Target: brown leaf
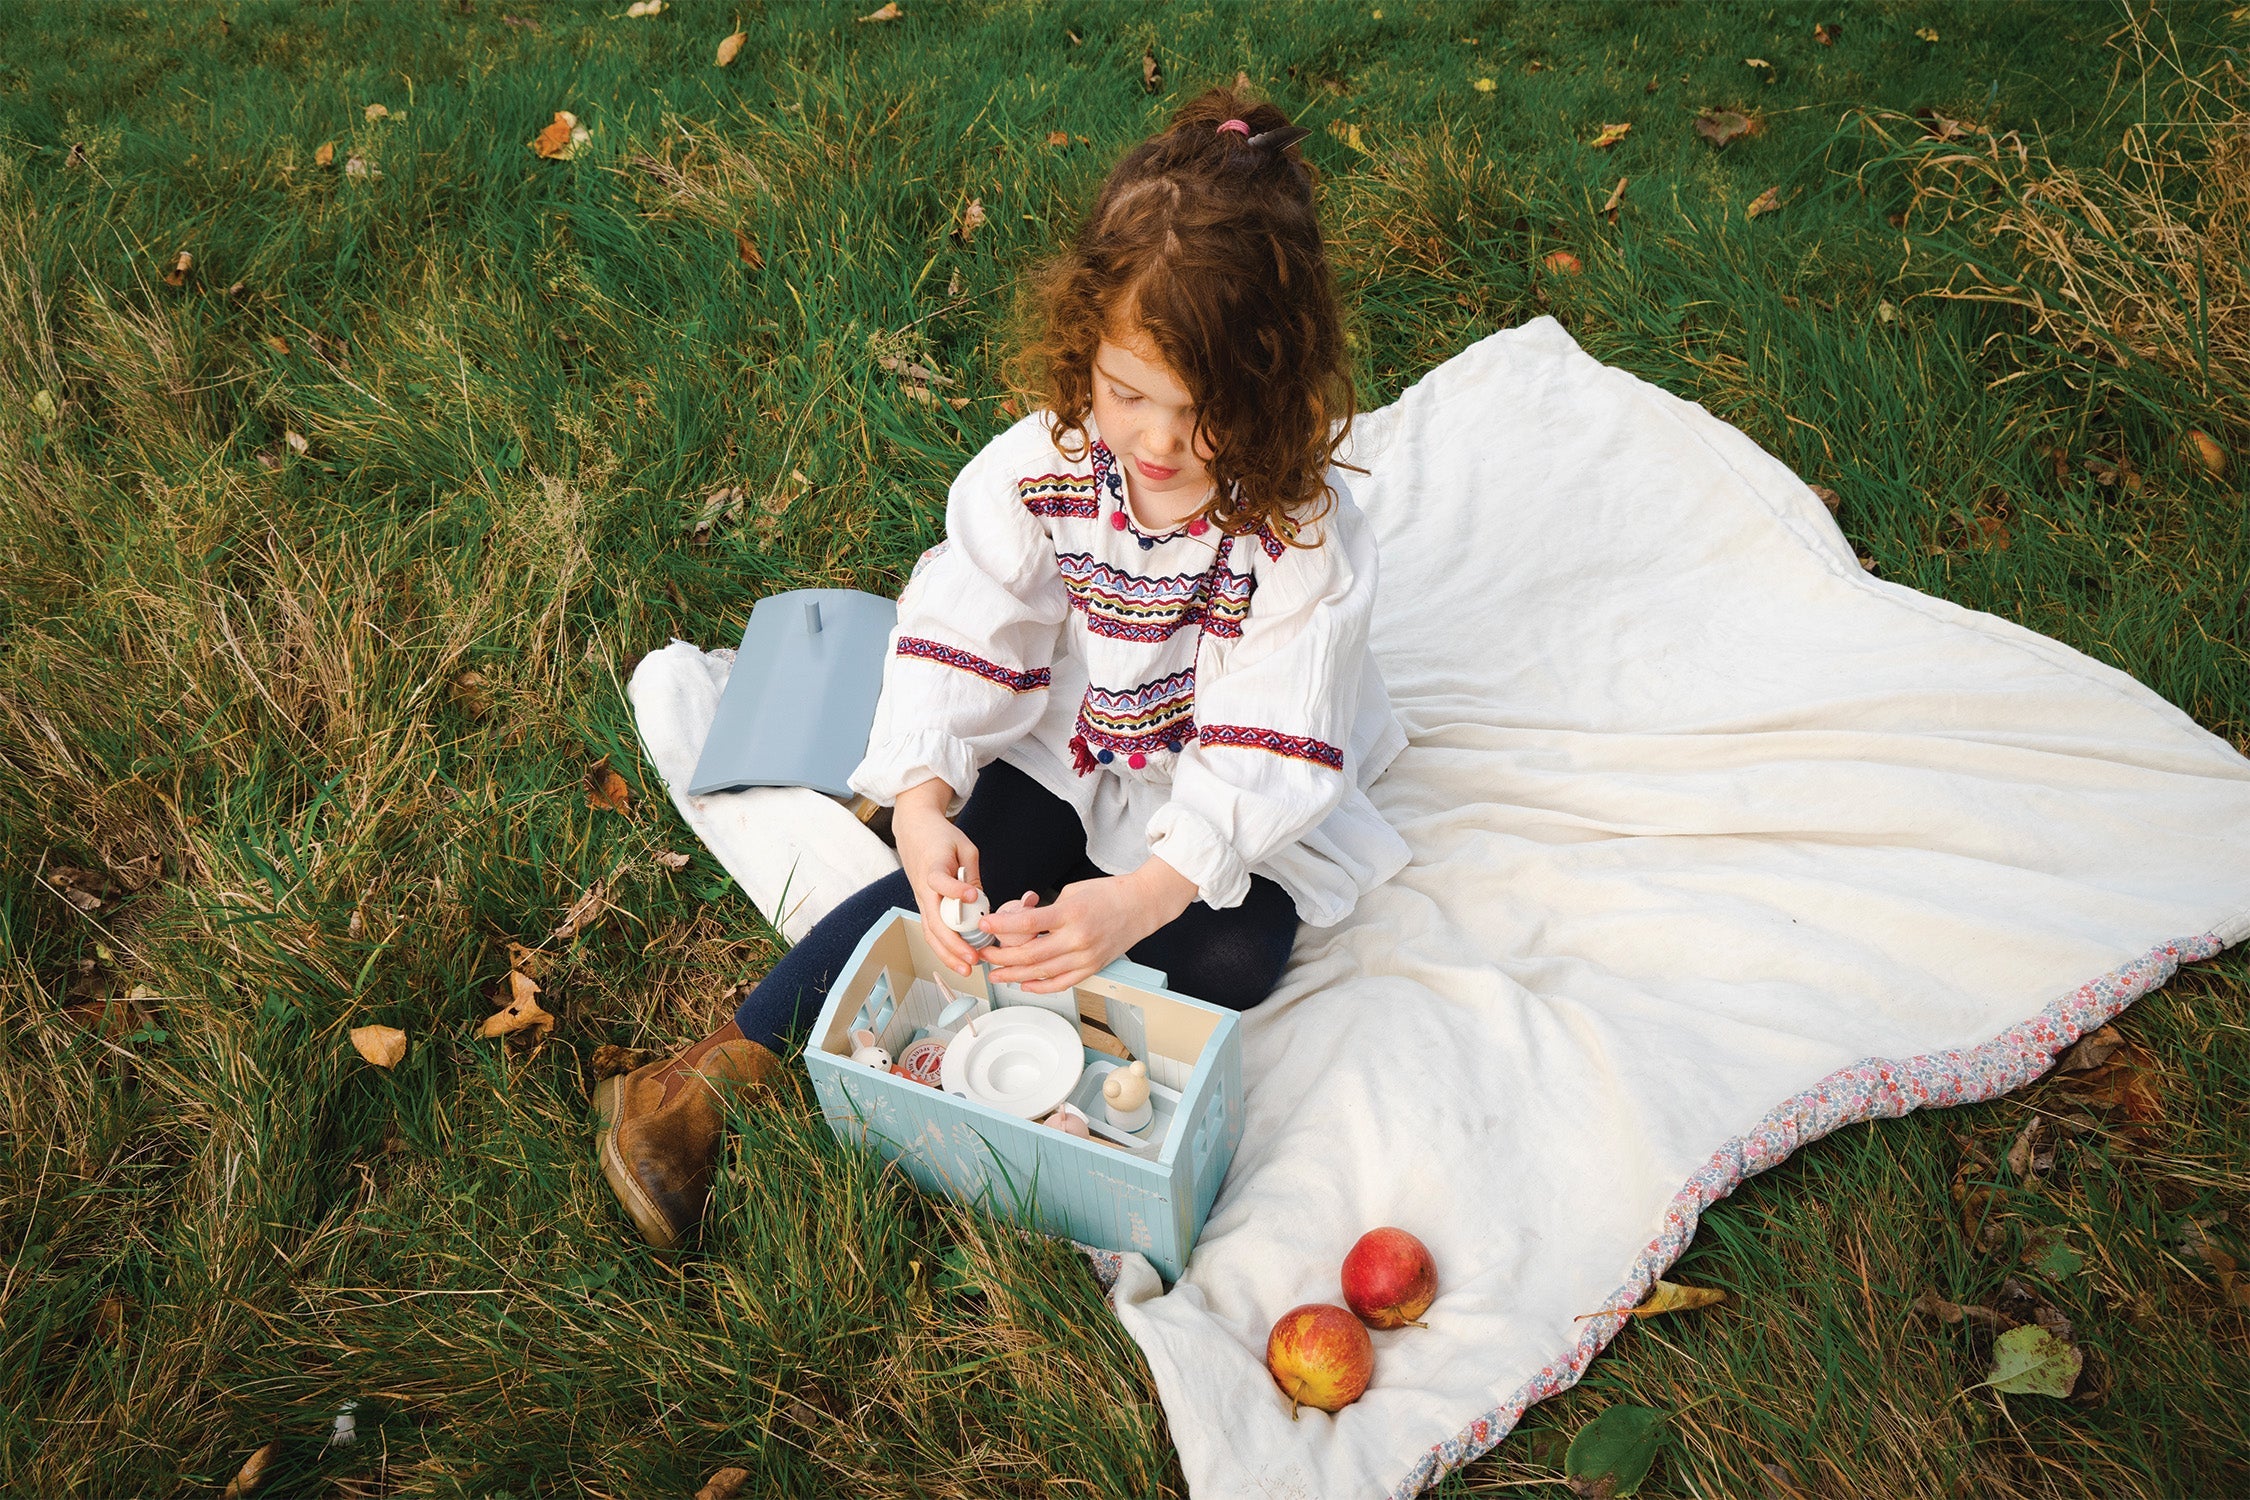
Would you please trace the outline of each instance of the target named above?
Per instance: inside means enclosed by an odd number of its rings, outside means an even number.
[[[738,227],[734,232],[738,253],[738,259],[752,270],[762,270],[765,264],[761,252],[753,239]]]
[[[1748,205],[1745,217],[1752,219],[1778,210],[1781,205],[1777,187],[1769,187]]]
[[[1925,26],[1917,29],[1914,33],[1916,38],[1930,44],[1935,44],[1940,40],[1939,33],[1934,27]]]
[[[2214,1272],[2222,1296],[2234,1306],[2250,1310],[2250,1280],[2241,1277],[2238,1260],[2208,1232],[2211,1226],[2222,1224],[2224,1220],[2209,1218],[2190,1219],[2180,1233],[2181,1248],[2190,1256],[2200,1260]]]
[[[620,774],[609,766],[605,759],[589,769],[584,778],[589,808],[599,811],[607,811],[629,815],[631,795],[628,785]]]
[[[100,909],[104,897],[112,892],[113,887],[106,877],[95,872],[67,865],[52,867],[46,874],[47,881],[61,893],[68,902],[81,912],[91,913]]]
[[[735,1500],[750,1476],[746,1468],[728,1467],[716,1471],[695,1494],[694,1500]]]
[[[194,264],[193,255],[183,249],[176,256],[163,278],[166,284],[175,288],[183,287]]]
[[[875,11],[857,18],[860,23],[885,23],[895,21],[902,18],[903,12],[895,0],[888,0],[885,4]]]
[[[1911,1311],[1926,1316],[1933,1317],[1949,1325],[1959,1325],[1964,1319],[1996,1327],[2002,1322],[2000,1315],[1990,1308],[1977,1305],[1958,1304],[1942,1298],[1932,1289],[1927,1289],[1911,1305]]]
[[[660,851],[653,856],[655,863],[668,870],[676,871],[686,868],[692,857],[685,853],[670,851]]]
[[[555,160],[568,159],[589,136],[573,113],[566,111],[556,111],[552,120],[527,146],[542,159]]]
[[[255,1451],[247,1458],[223,1492],[221,1500],[244,1500],[258,1489],[278,1452],[279,1443],[268,1443]]]
[[[1659,77],[1653,75],[1644,88],[1644,94],[1653,95],[1660,90],[1661,82]]]
[[[1624,198],[1628,180],[1624,177],[1620,177],[1602,207],[1601,212],[1610,222],[1614,223]]]
[[[449,685],[449,697],[472,718],[482,718],[491,709],[491,697],[485,675],[474,668],[455,674]]]
[[[1837,491],[1829,487],[1811,484],[1810,489],[1822,502],[1832,516],[1840,514],[1841,497]]]
[[[987,222],[987,215],[980,198],[972,198],[966,204],[954,233],[956,239],[965,244],[971,241],[976,231]]]
[[[2211,436],[2199,430],[2190,430],[2185,435],[2182,446],[2183,451],[2190,461],[2212,478],[2224,478],[2229,468],[2229,453],[2226,447]]]
[[[309,453],[309,439],[292,429],[285,429],[283,436],[285,444],[292,452],[301,457]]]
[[[2106,1063],[2112,1056],[2127,1045],[2126,1039],[2114,1024],[2107,1024],[2083,1036],[2062,1055],[2055,1067],[2056,1073],[2065,1074],[2086,1071]]]
[[[996,409],[1000,415],[1012,421],[1019,419],[1022,413],[1014,399],[1010,398],[1003,398],[997,405]]]
[[[486,1039],[528,1031],[534,1047],[543,1041],[554,1024],[554,1018],[540,1004],[537,998],[539,986],[527,976],[512,970],[509,976],[510,999],[480,1026],[478,1035]]]
[[[653,1060],[654,1054],[649,1051],[605,1043],[596,1048],[589,1065],[594,1078],[598,1082],[607,1078],[636,1070]]]
[[[285,338],[279,335],[267,335],[263,341],[278,354],[287,355],[292,352],[291,346]]]
[[[721,40],[717,47],[715,58],[715,65],[722,68],[731,65],[747,40],[747,32],[736,31]]]
[[[1834,45],[1841,35],[1841,28],[1838,23],[1817,23],[1813,29],[1813,36],[1817,44],[1825,47]]]
[[[2010,1147],[2007,1156],[2007,1165],[2020,1181],[2028,1182],[2052,1169],[2056,1151],[2056,1130],[2047,1117],[2034,1115],[2026,1124]]]
[[[1630,123],[1612,123],[1602,125],[1596,137],[1590,144],[1593,150],[1608,149],[1623,140],[1632,128]]]
[[[553,932],[554,939],[567,941],[596,925],[607,906],[605,882],[595,881],[568,908],[562,921]]]
[[[2001,1199],[1994,1187],[1975,1179],[1988,1177],[1993,1169],[1992,1162],[1972,1145],[1953,1175],[1950,1192],[1958,1207],[1963,1233],[1979,1248],[1988,1251],[1998,1248],[2006,1239],[2006,1229],[1998,1209]]]
[[[1547,253],[1542,259],[1542,263],[1548,271],[1556,274],[1573,275],[1582,273],[1582,264],[1577,256],[1566,249],[1557,249]]]
[[[1049,132],[1046,143],[1051,147],[1058,148],[1067,148],[1070,143],[1069,133],[1059,130]]]
[[[333,167],[335,156],[335,146],[333,140],[322,142],[315,150],[313,160],[317,168],[326,169]]]
[[[1725,1302],[1729,1294],[1717,1289],[1690,1287],[1658,1279],[1644,1302],[1632,1309],[1632,1317],[1641,1320],[1675,1312],[1691,1310]]]
[[[1693,128],[1716,148],[1723,148],[1738,139],[1757,134],[1762,127],[1758,121],[1737,111],[1708,108],[1699,111]]]
[[[363,113],[365,120],[369,123],[378,122],[389,117],[391,113],[384,104],[372,103],[365,107]]]
[[[505,947],[511,971],[517,971],[533,979],[545,978],[550,966],[550,955],[511,940]],[[502,1003],[496,999],[495,1004]]]
[[[352,1028],[349,1034],[350,1043],[363,1059],[373,1066],[385,1069],[393,1068],[404,1058],[408,1047],[407,1034],[400,1029],[379,1025]]]
[[[1163,76],[1161,68],[1153,48],[1144,49],[1142,64],[1142,76],[1144,91],[1152,94],[1158,92],[1162,84]]]

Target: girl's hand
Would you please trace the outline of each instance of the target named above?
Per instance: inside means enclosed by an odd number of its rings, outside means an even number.
[[[943,962],[966,978],[978,964],[977,952],[942,920],[939,903],[946,897],[973,903],[977,896],[980,877],[979,854],[975,846],[944,814],[953,792],[943,781],[933,778],[901,793],[895,803],[892,826],[894,844],[915,896],[927,941]],[[955,872],[966,869],[966,881]]]
[[[1197,897],[1195,884],[1153,856],[1130,875],[1098,878],[1065,886],[1052,906],[1040,909],[1033,893],[986,916],[981,925],[1000,941],[985,953],[994,980],[1015,984],[1032,993],[1056,993],[1084,980],[1178,916]]]

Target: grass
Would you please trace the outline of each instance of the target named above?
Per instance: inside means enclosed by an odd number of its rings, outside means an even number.
[[[667,1047],[703,1031],[779,942],[673,817],[637,751],[619,683],[667,637],[725,642],[760,593],[816,583],[889,589],[938,530],[943,481],[997,425],[1010,285],[1068,226],[1104,166],[1186,91],[1240,71],[1310,125],[1369,405],[1493,328],[1553,311],[1592,352],[1710,406],[1840,497],[1843,526],[1885,576],[2038,628],[2140,677],[2216,732],[2250,747],[2250,538],[2242,489],[2180,456],[2187,427],[2244,445],[2228,340],[2170,362],[2001,304],[1947,300],[1965,264],[2040,277],[1980,228],[1981,187],[1941,205],[1914,107],[2017,132],[2093,188],[2136,122],[2197,162],[2194,132],[2163,134],[2177,79],[2232,60],[2250,30],[2224,7],[2171,7],[2112,48],[2127,13],[2087,5],[1605,8],[1554,3],[1345,6],[916,3],[899,23],[857,24],[854,10],[678,0],[654,20],[550,0],[38,4],[0,7],[0,1083],[0,1491],[94,1495],[215,1492],[260,1444],[279,1443],[276,1494],[686,1494],[722,1464],[749,1468],[754,1495],[1178,1495],[1182,1489],[1145,1371],[1074,1255],[927,1201],[827,1136],[802,1089],[742,1122],[699,1247],[667,1260],[633,1244],[590,1159],[583,1120],[596,1045]],[[1649,1494],[2188,1496],[2250,1491],[2247,1314],[2194,1236],[2250,1255],[2250,969],[2236,953],[2184,975],[2125,1019],[2161,1092],[2161,1121],[2078,1137],[2036,1189],[2003,1166],[2008,1143],[2056,1091],[1841,1132],[1721,1204],[1676,1274],[1735,1294],[1731,1306],[1630,1329],[1582,1383],[1437,1492],[1461,1497],[1556,1481],[1567,1435],[1618,1399],[1678,1413]],[[1910,1315],[1921,1292],[1987,1303],[2012,1275],[2065,1311],[2093,1357],[2084,1404],[1975,1394],[1990,1336]],[[512,941],[542,947],[558,1032],[535,1054],[474,1038]],[[910,400],[870,340],[957,376],[965,407]],[[414,1049],[395,1073],[363,1067],[343,1033],[369,1021],[405,1027]],[[1699,106],[1754,109],[1766,129],[1717,153],[1689,129]],[[545,936],[591,881],[611,882],[610,919],[567,944]],[[592,130],[577,159],[541,163],[524,146],[562,108]],[[636,792],[631,817],[589,809],[580,778],[605,756]],[[697,541],[703,496],[724,483],[751,502]],[[363,1441],[321,1446],[347,1399]],[[990,221],[966,244],[950,234],[973,197]],[[724,72],[711,52],[738,25],[749,42]]]

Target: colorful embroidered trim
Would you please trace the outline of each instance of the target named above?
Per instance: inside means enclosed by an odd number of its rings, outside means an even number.
[[[1089,553],[1061,552],[1056,558],[1072,607],[1080,611],[1091,634],[1145,643],[1161,643],[1182,629],[1201,624],[1214,636],[1237,638],[1248,612],[1255,579],[1215,564],[1201,574],[1151,578],[1110,566]]]
[[[1146,756],[1163,751],[1177,753],[1198,736],[1193,717],[1195,669],[1191,666],[1122,693],[1089,687],[1081,703],[1071,746],[1075,768],[1081,776],[1094,770],[1104,755]]]
[[[1662,1227],[1629,1268],[1625,1280],[1602,1304],[1612,1310],[1590,1318],[1575,1343],[1496,1407],[1429,1451],[1392,1491],[1389,1500],[1409,1500],[1500,1442],[1530,1406],[1570,1387],[1622,1327],[1659,1275],[1685,1252],[1703,1211],[1750,1176],[1775,1166],[1792,1152],[1846,1125],[1908,1113],[1915,1108],[1980,1102],[2024,1086],[2048,1070],[2061,1052],[2170,978],[2181,963],[2211,958],[2226,946],[2214,933],[2169,942],[2073,991],[1985,1044],[1898,1060],[1869,1058],[1841,1069],[1772,1110],[1752,1131],[1723,1144],[1676,1195],[1662,1217]],[[1113,1264],[1095,1263],[1113,1288],[1122,1256]]]
[[[1096,518],[1100,511],[1096,479],[1068,474],[1027,477],[1018,481],[1019,500],[1032,515],[1044,517]]]
[[[1207,746],[1229,746],[1262,750],[1281,756],[1301,759],[1338,770],[1343,766],[1343,754],[1339,748],[1317,739],[1290,735],[1259,727],[1206,724],[1198,729],[1198,739]]]
[[[1017,693],[1048,688],[1052,672],[1047,668],[1013,671],[976,655],[938,642],[920,638],[901,636],[896,644],[897,655],[929,660],[975,674]]]

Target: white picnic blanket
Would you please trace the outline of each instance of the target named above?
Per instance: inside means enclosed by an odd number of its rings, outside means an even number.
[[[1571,1384],[1623,1320],[1579,1314],[1629,1306],[1685,1247],[1703,1207],[1804,1142],[1856,1120],[1989,1096],[2031,1080],[2065,1045],[2189,962],[2250,934],[2250,763],[2131,678],[2030,631],[1869,576],[1807,486],[1733,427],[1587,355],[1550,319],[1477,343],[1358,427],[1356,495],[1383,547],[1375,648],[1411,742],[1373,794],[1414,850],[1413,863],[1336,928],[1304,929],[1282,989],[1245,1019],[1246,1133],[1187,1272],[1169,1293],[1139,1256],[1122,1257],[1114,1303],[1148,1358],[1193,1495],[1206,1499],[1411,1495],[1499,1440],[1530,1403]],[[1355,1237],[1389,1223],[1428,1243],[1442,1279],[1427,1329],[1378,1334],[1374,1387],[1339,1415],[1291,1414],[1261,1364],[1270,1323],[1295,1303],[1340,1300],[1337,1267]],[[645,661],[632,689],[658,770],[679,785],[701,737],[675,716],[668,748],[648,713],[683,647]],[[776,868],[750,820],[721,821],[704,801],[682,809],[737,873]]]

